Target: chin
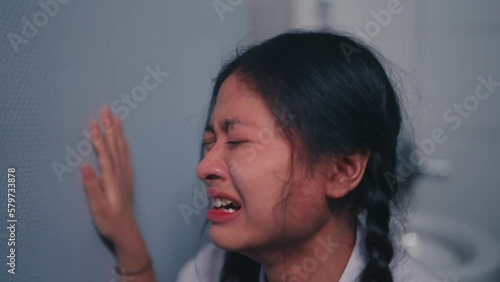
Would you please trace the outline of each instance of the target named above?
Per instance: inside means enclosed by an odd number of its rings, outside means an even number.
[[[238,232],[232,232],[227,230],[226,226],[215,225],[211,225],[209,232],[210,238],[213,244],[220,248],[230,252],[237,252],[256,260],[260,257],[260,254],[267,252],[268,248],[267,249],[268,244],[264,243],[264,241],[256,240],[256,233],[253,237],[249,232],[242,231]]]
[[[233,232],[229,231],[224,227],[219,225],[215,225],[211,224],[209,231],[210,238],[214,245],[227,251],[236,252],[245,249],[245,245],[241,236],[236,236],[237,232]]]

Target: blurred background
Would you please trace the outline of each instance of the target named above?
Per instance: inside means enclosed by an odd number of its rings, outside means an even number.
[[[207,201],[196,175],[202,126],[207,109],[213,79],[224,60],[230,58],[237,45],[251,44],[290,29],[333,29],[351,32],[382,52],[393,64],[391,69],[404,100],[414,133],[407,147],[401,146],[398,176],[415,198],[406,231],[397,241],[412,254],[431,267],[447,281],[500,281],[500,214],[499,209],[500,109],[500,2],[493,0],[468,1],[464,0],[379,0],[373,1],[341,0],[253,0],[91,1],[41,0],[39,1],[0,1],[0,247],[1,281],[119,281],[113,270],[115,259],[94,228],[78,170],[83,161],[96,167],[96,157],[90,149],[87,127],[91,117],[97,117],[99,106],[108,105],[121,117],[133,158],[135,182],[135,214],[153,259],[159,281],[174,281],[178,270],[206,240],[202,233]],[[8,256],[7,172],[10,167],[16,168],[16,275],[9,274],[6,267]],[[152,78],[147,86],[143,83],[146,77]]]

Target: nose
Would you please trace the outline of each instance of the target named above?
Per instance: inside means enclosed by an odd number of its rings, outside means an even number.
[[[228,171],[226,163],[222,157],[215,150],[214,148],[208,152],[203,158],[199,164],[197,170],[197,176],[208,186],[212,185],[216,182],[223,182],[227,181],[228,177]]]

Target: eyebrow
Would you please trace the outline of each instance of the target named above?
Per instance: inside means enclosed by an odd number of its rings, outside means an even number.
[[[254,124],[249,122],[238,119],[237,118],[231,119],[226,118],[220,122],[219,121],[219,126],[223,132],[228,132],[228,130],[230,127],[235,125],[238,124],[251,127],[255,125]],[[213,127],[212,123],[209,123],[205,128],[204,132],[215,132]]]

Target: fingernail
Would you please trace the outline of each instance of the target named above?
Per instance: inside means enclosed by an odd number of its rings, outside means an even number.
[[[89,127],[91,128],[95,128],[95,125],[99,124],[98,123],[98,121],[94,118],[92,117],[90,121]]]
[[[83,162],[81,166],[81,171],[83,178],[87,180],[87,179],[91,178],[92,175],[89,168],[89,165],[84,162]]]
[[[107,117],[102,120],[102,131],[105,133],[111,132],[109,131],[113,129],[113,122],[111,118],[107,118]]]
[[[90,133],[92,137],[95,142],[99,141],[100,135],[98,130],[94,128],[95,129],[92,129]]]
[[[101,111],[101,113],[106,114],[109,112],[109,107],[108,109],[107,105],[103,105],[105,106],[102,106]]]

